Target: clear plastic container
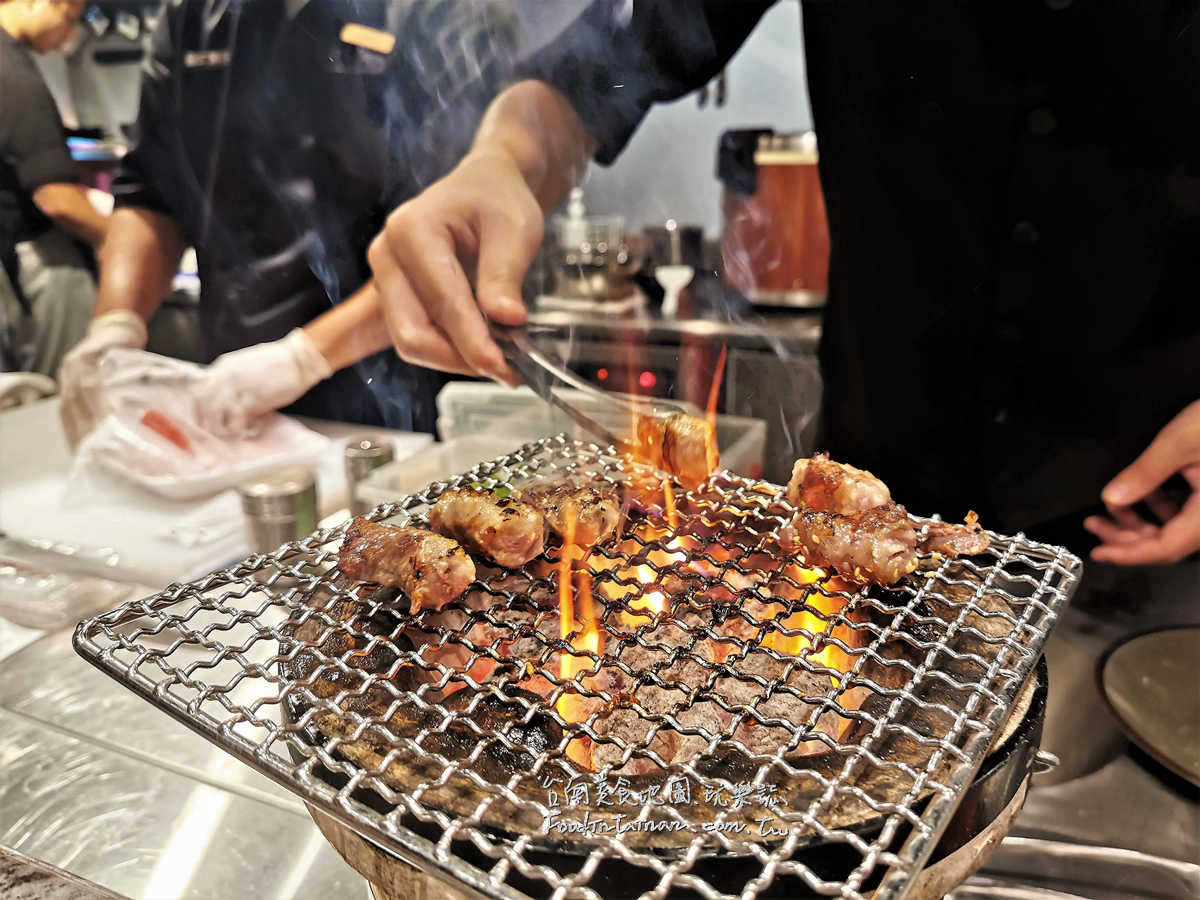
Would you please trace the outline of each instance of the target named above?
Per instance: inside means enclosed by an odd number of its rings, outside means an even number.
[[[50,631],[73,626],[86,617],[101,611],[112,609],[137,596],[146,596],[155,592],[150,588],[81,575],[49,572],[0,556],[0,618],[25,628]]]

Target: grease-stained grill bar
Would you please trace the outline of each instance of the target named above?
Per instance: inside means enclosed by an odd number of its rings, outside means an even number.
[[[427,872],[489,896],[610,897],[614,886],[631,896],[903,896],[977,772],[1078,576],[1079,560],[1059,548],[995,534],[986,554],[958,559],[923,558],[919,570],[891,589],[861,589],[799,562],[780,548],[779,531],[792,514],[780,488],[719,472],[693,492],[662,484],[623,455],[558,437],[537,442],[371,514],[420,521],[441,492],[470,485],[511,488],[563,477],[614,484],[633,500],[618,538],[588,552],[564,552],[559,543],[518,571],[480,565],[478,583],[446,611],[412,613],[395,593],[347,581],[334,566],[343,525],[82,623],[75,646],[85,658],[327,814]]]

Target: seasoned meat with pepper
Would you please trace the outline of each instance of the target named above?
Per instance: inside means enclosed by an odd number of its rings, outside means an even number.
[[[679,413],[666,416],[639,416],[637,420],[636,453],[639,459],[672,475],[688,489],[694,489],[715,471],[719,463],[719,451],[714,426],[705,420]]]
[[[569,535],[576,546],[591,547],[613,536],[620,518],[621,503],[615,486],[600,488],[590,484],[580,484],[566,480],[562,481],[535,484],[521,491],[520,497],[542,513],[548,526],[566,541]]]
[[[801,459],[796,462],[787,489],[788,500],[799,509],[812,509],[845,515],[861,512],[891,502],[890,491],[885,484],[869,472],[830,460],[828,454],[819,453],[808,459]]]
[[[375,523],[360,517],[351,522],[339,552],[338,567],[345,576],[356,581],[370,582],[398,588],[408,596],[412,614],[424,609],[438,610],[459,597],[476,576],[474,563],[457,542],[434,532],[415,527],[393,527]]]
[[[543,515],[531,505],[514,497],[499,497],[487,490],[469,488],[445,492],[436,502],[429,515],[430,526],[437,531],[458,540],[468,549],[483,554],[502,567],[511,568],[522,566],[544,552],[545,524]]]
[[[919,549],[926,553],[939,553],[945,556],[974,555],[984,552],[990,544],[990,539],[979,524],[977,514],[973,511],[969,511],[964,524],[933,522],[921,528],[918,535]]]
[[[902,505],[888,503],[862,512],[846,515],[805,508],[796,513],[783,537],[785,544],[802,553],[808,565],[833,568],[843,576],[857,581],[891,585],[917,567],[917,536],[915,528]]]

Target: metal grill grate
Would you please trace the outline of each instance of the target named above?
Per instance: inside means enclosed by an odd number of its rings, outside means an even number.
[[[81,623],[74,637],[77,652],[111,676],[320,809],[431,874],[497,897],[705,896],[903,896],[970,783],[1079,574],[1079,560],[1059,548],[995,534],[988,554],[966,560],[930,559],[894,589],[861,590],[818,571],[801,569],[778,545],[778,531],[791,515],[780,488],[719,473],[697,492],[666,494],[641,468],[613,452],[559,437],[538,442],[375,512],[373,518],[419,519],[442,491],[468,484],[516,486],[549,476],[611,482],[642,498],[615,539],[572,565],[567,623],[559,615],[561,551],[557,546],[518,572],[480,566],[478,583],[451,608],[409,616],[392,591],[346,582],[335,567],[342,526]]]

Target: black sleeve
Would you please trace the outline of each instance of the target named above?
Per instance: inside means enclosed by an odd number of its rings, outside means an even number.
[[[546,81],[566,95],[599,145],[596,160],[607,165],[619,154],[653,103],[674,100],[705,84],[725,66],[775,0],[595,0],[583,14],[522,67],[522,76]]]
[[[151,50],[143,66],[135,143],[122,160],[112,186],[116,207],[144,208],[167,215],[178,216],[177,211],[172,209],[159,186],[177,180],[175,174],[177,153],[168,136],[173,133],[175,112],[171,99],[174,57],[171,38],[178,4],[166,3],[152,39]]]
[[[0,152],[13,168],[22,189],[31,192],[48,183],[75,183],[78,179],[78,170],[66,147],[66,138],[56,105],[39,72],[30,60],[0,56],[0,103],[7,111],[0,119]]]

